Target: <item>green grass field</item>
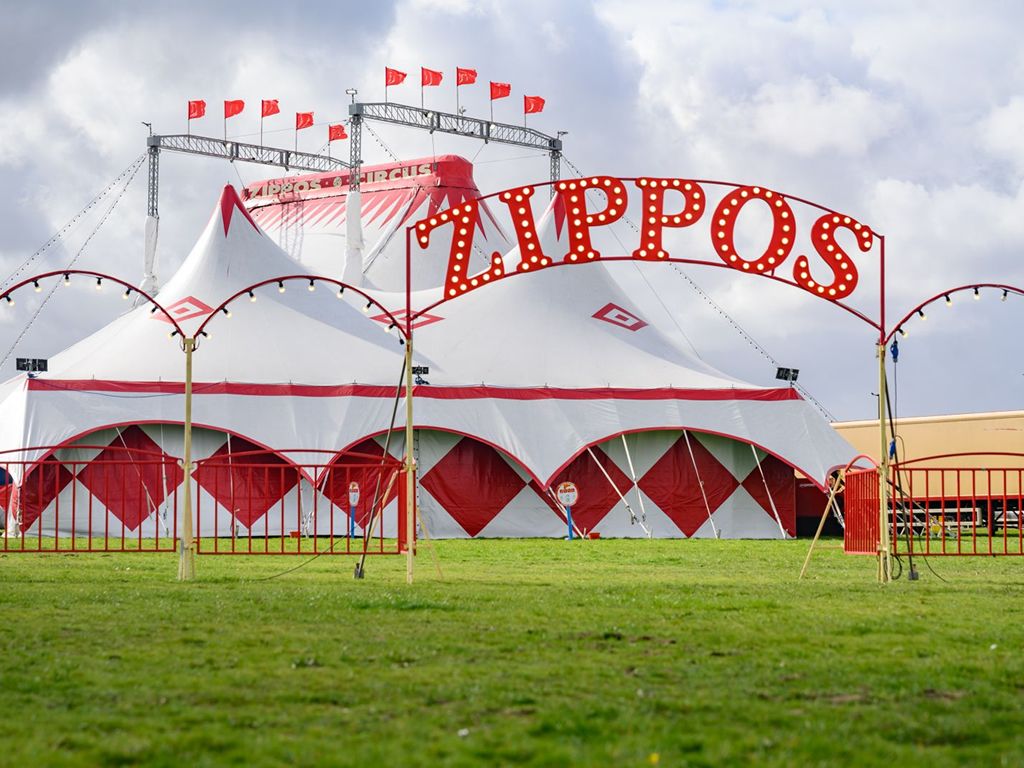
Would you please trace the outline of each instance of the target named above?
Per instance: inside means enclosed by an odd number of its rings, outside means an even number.
[[[0,764],[9,765],[653,765],[1024,765],[1023,561],[1019,559],[932,559],[943,583],[922,566],[922,580],[877,586],[872,558],[844,556],[833,541],[818,552],[805,582],[796,579],[808,542],[648,541],[449,541],[436,544],[445,578],[438,581],[427,549],[420,554],[416,585],[404,584],[404,559],[370,558],[366,580],[352,580],[352,558],[324,558],[278,579],[260,580],[297,564],[297,558],[198,558],[199,582],[176,583],[174,555],[0,555],[0,705],[3,717]]]

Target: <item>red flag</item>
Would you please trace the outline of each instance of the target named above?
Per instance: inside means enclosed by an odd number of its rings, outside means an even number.
[[[474,69],[457,68],[457,86],[475,83],[477,78],[477,71]]]
[[[542,112],[546,101],[541,97],[537,96],[524,96],[524,112],[525,114]]]
[[[304,113],[296,113],[296,130],[307,128],[313,126],[313,112],[308,112]]]
[[[348,135],[343,124],[329,125],[329,136],[328,141],[331,142],[348,138]]]
[[[261,116],[265,117],[280,113],[279,100],[274,99],[272,100],[262,100],[262,109]]]
[[[385,85],[388,86],[398,85],[404,82],[407,76],[407,74],[398,70],[387,67],[385,69]]]
[[[226,119],[241,113],[244,108],[244,100],[224,100],[224,118]]]
[[[507,83],[499,83],[491,81],[490,84],[490,96],[491,100],[494,100],[507,97],[511,94],[511,85]]]
[[[421,68],[421,86],[438,86],[442,81],[442,72],[432,70],[425,68]]]
[[[188,103],[188,120],[200,118],[205,115],[206,107],[206,102],[203,100],[190,100]]]

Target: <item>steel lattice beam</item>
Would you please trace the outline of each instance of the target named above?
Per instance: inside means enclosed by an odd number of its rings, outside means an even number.
[[[480,139],[485,141],[526,147],[551,152],[561,152],[562,140],[527,127],[501,123],[423,108],[386,102],[382,103],[357,103],[350,104],[349,111],[351,116],[444,133]]]
[[[341,159],[322,155],[201,136],[176,134],[178,135],[154,135],[149,137],[147,141],[150,151],[154,149],[206,156],[222,159],[282,167],[286,169],[315,172],[326,172],[350,168],[349,164]]]

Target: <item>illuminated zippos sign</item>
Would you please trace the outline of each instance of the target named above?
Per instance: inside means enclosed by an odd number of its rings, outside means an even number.
[[[452,298],[514,273],[539,270],[560,264],[585,263],[603,258],[593,241],[594,232],[627,216],[639,223],[640,232],[630,253],[604,257],[648,261],[673,260],[730,267],[742,272],[765,275],[799,287],[819,297],[836,302],[851,295],[857,289],[859,273],[854,257],[838,243],[837,234],[847,232],[847,245],[854,242],[861,253],[870,251],[876,239],[870,227],[851,217],[794,197],[790,199],[813,211],[814,220],[799,221],[785,195],[763,187],[673,178],[619,179],[608,175],[556,182],[556,214],[567,229],[566,243],[555,253],[545,252],[539,239],[531,200],[538,185],[511,189],[438,212],[416,223],[413,230],[419,245],[426,249],[435,230],[446,228],[452,237],[445,281],[445,299]],[[521,256],[519,264],[506,266],[500,254],[492,254],[490,268],[470,275],[468,264],[482,202],[494,199],[508,207]],[[762,248],[747,253],[737,246],[736,225],[742,210],[756,200],[770,211],[771,231]],[[673,259],[663,240],[667,231],[695,227],[701,223],[716,260]],[[798,252],[790,265],[799,233],[810,227],[809,252]],[[709,186],[725,191],[710,202],[704,189]],[[631,205],[627,184],[634,186]]]

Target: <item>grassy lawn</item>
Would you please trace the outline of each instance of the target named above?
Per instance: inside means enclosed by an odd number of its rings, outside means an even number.
[[[872,558],[842,556],[837,542],[826,542],[804,583],[795,581],[808,542],[607,541],[453,541],[437,543],[445,581],[439,581],[424,549],[415,586],[404,585],[404,559],[370,558],[365,581],[352,580],[352,558],[323,558],[278,579],[262,580],[302,561],[296,558],[199,557],[199,582],[176,583],[174,554],[0,556],[0,765],[595,765],[1024,765],[1024,561],[1017,559],[932,559],[941,581],[922,565],[922,580],[876,586]]]

